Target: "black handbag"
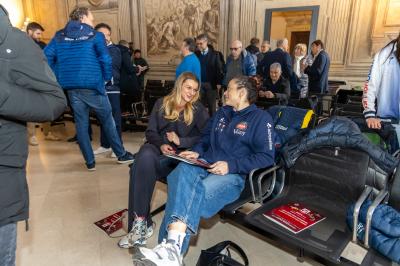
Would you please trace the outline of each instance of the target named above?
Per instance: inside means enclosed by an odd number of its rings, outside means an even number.
[[[219,243],[214,246],[202,251],[198,260],[196,266],[248,266],[249,264],[248,258],[242,248],[236,244],[230,241],[224,241]],[[240,256],[244,262],[244,265],[235,260],[231,257],[230,248],[234,249]],[[226,248],[227,254],[220,253]]]

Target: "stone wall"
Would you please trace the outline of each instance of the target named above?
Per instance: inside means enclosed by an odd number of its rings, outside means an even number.
[[[330,79],[342,79],[347,80],[352,83],[360,84],[366,79],[372,59],[373,54],[377,51],[389,41],[398,35],[400,27],[400,1],[396,0],[324,0],[326,1],[314,0],[307,1],[299,0],[292,0],[288,1],[276,0],[257,0],[256,9],[257,28],[256,33],[258,37],[263,38],[265,17],[265,9],[303,6],[312,6],[316,5],[320,7],[317,32],[317,38],[321,39],[326,45],[326,50],[330,55],[332,60],[330,75]]]
[[[189,34],[189,31],[199,33],[207,21],[203,22],[204,14],[209,10],[213,10],[209,17],[214,28],[218,28],[214,38],[216,46],[226,55],[229,49],[229,43],[235,39],[240,39],[246,45],[253,36],[263,39],[266,9],[305,6],[319,6],[319,13],[317,31],[317,38],[323,40],[326,45],[326,50],[330,54],[332,62],[330,74],[330,78],[345,79],[355,83],[359,83],[365,80],[371,63],[373,54],[391,39],[397,37],[400,27],[400,0],[215,0],[178,0],[174,1],[160,0],[17,0],[22,2],[24,10],[24,16],[43,24],[46,29],[44,37],[47,42],[54,34],[56,30],[62,28],[66,21],[69,12],[76,4],[90,6],[95,16],[97,22],[107,22],[113,27],[113,39],[117,41],[121,39],[134,42],[135,47],[142,49],[151,66],[148,78],[167,79],[172,79],[174,75],[174,70],[177,63],[177,50],[184,33]],[[151,21],[157,17],[161,18],[168,23],[165,27]],[[177,5],[175,14],[170,10]],[[193,13],[193,20],[188,16]],[[175,41],[170,43],[167,39]],[[167,33],[171,29],[172,34]],[[215,5],[212,9],[211,3]]]

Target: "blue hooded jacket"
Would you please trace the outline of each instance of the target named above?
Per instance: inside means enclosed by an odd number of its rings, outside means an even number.
[[[266,111],[259,109],[253,104],[248,107],[240,111],[234,111],[232,107],[228,106],[221,107],[218,111],[210,120],[205,131],[202,136],[200,142],[195,145],[192,150],[200,154],[199,157],[204,159],[210,163],[214,163],[218,161],[228,161],[229,174],[240,174],[245,175],[250,173],[251,169],[268,167],[274,164],[274,160],[275,150],[273,141],[275,137],[272,118]]]
[[[45,49],[44,52],[48,60],[49,65],[53,69],[58,81],[63,89],[97,89],[101,94],[105,94],[105,82],[110,81],[112,76],[112,62],[106,44],[105,38],[103,34],[96,31],[90,26],[86,24],[71,20],[67,24],[65,28],[57,32],[54,37]]]
[[[375,210],[372,216],[370,237],[369,240],[369,245],[383,255],[400,264],[400,213],[388,205],[379,205]],[[361,206],[359,217],[359,223],[357,226],[357,236],[359,240],[364,241],[366,218],[368,210],[372,201],[368,201]],[[352,230],[353,227],[353,218],[354,204],[348,209],[347,216],[347,223]]]

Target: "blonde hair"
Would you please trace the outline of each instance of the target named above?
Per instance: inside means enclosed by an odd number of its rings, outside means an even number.
[[[176,107],[181,103],[182,100],[181,95],[182,91],[183,83],[188,80],[192,80],[196,82],[199,87],[199,81],[193,73],[189,72],[185,72],[180,75],[176,81],[173,89],[171,93],[163,98],[163,103],[160,110],[164,112],[164,118],[168,120],[175,121],[179,119],[179,112]],[[188,126],[193,122],[194,112],[194,104],[199,98],[199,90],[191,101],[185,104],[184,111],[184,121]]]
[[[303,56],[304,55],[307,53],[307,45],[303,43],[299,43],[295,45],[294,50],[299,49],[300,49],[300,50]]]

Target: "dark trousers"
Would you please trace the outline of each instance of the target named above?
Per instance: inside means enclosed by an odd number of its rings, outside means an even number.
[[[208,107],[208,109],[210,117],[216,112],[216,106],[217,92],[217,88],[209,83],[202,83],[201,88],[201,101],[204,106]]]
[[[129,195],[128,210],[128,230],[131,231],[133,221],[136,215],[140,217],[146,217],[148,226],[152,225],[152,220],[150,216],[150,205],[156,181],[162,178],[166,178],[169,174],[177,165],[179,161],[161,155],[161,152],[159,148],[152,144],[147,144],[143,145],[135,156],[135,160],[130,169]]]
[[[118,93],[109,93],[108,96],[109,101],[111,105],[112,113],[112,114],[118,134],[122,144],[121,129],[121,113],[120,98],[120,94]],[[110,148],[110,145],[105,136],[104,130],[102,126],[100,126],[101,128],[100,141],[100,145],[105,148]]]

